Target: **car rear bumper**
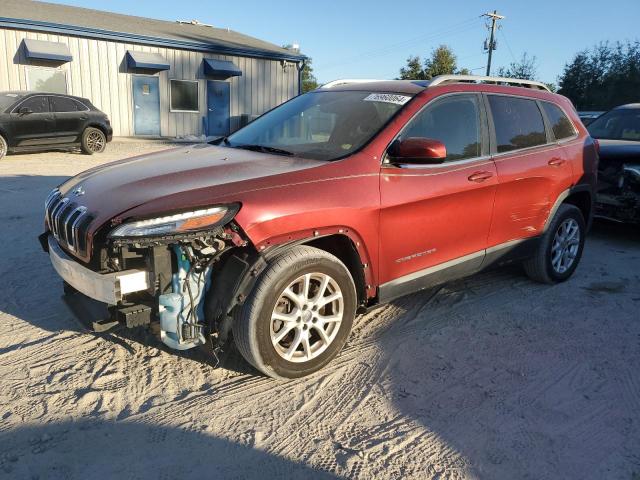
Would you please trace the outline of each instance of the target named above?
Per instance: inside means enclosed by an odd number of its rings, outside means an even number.
[[[113,137],[113,130],[111,126],[107,126],[106,133],[106,140],[107,142],[111,142]]]
[[[110,305],[116,305],[122,301],[124,296],[131,293],[149,290],[150,286],[149,272],[142,270],[131,270],[102,274],[84,267],[64,252],[51,234],[47,239],[49,256],[53,267],[63,280],[76,290],[91,298]]]

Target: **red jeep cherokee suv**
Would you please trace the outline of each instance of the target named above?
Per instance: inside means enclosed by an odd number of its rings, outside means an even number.
[[[336,81],[282,104],[215,145],[194,145],[123,160],[86,171],[60,185],[46,199],[46,231],[40,238],[58,274],[64,279],[67,298],[85,301],[87,296],[108,305],[109,315],[93,323],[98,331],[122,324],[129,327],[149,325],[169,347],[181,350],[211,342],[215,352],[233,338],[240,352],[255,368],[272,377],[300,377],[325,366],[344,346],[356,314],[398,297],[505,262],[521,261],[532,279],[550,284],[567,280],[578,266],[591,216],[597,167],[597,148],[567,98],[550,93],[542,83],[491,77],[444,76],[428,81]]]

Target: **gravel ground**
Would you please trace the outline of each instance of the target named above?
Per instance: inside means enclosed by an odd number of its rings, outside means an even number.
[[[358,319],[347,347],[326,369],[308,378],[283,383],[258,375],[232,350],[218,369],[206,351],[172,352],[142,330],[99,334],[87,332],[61,302],[61,283],[35,239],[42,229],[42,203],[48,191],[69,176],[106,161],[169,147],[158,143],[112,143],[105,154],[94,156],[64,153],[9,156],[0,162],[1,276],[0,311],[0,478],[120,478],[125,479],[314,477],[456,479],[640,479],[640,230],[598,222],[587,242],[584,259],[571,281],[552,287],[531,283],[517,267],[483,273],[435,290],[406,297]]]

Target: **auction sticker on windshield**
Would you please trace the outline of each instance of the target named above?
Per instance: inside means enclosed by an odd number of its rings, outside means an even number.
[[[372,93],[363,99],[364,101],[379,102],[391,103],[399,105],[403,105],[409,101],[412,97],[403,95],[382,93]]]

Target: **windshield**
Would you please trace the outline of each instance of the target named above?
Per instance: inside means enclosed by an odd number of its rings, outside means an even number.
[[[329,161],[339,159],[356,151],[366,144],[412,97],[408,95],[359,91],[314,91],[297,97],[260,117],[225,140],[223,144],[227,146]]]
[[[22,96],[15,93],[0,93],[0,112],[3,112],[17,101]]]
[[[626,140],[633,141],[640,141],[640,109],[621,109],[613,110],[603,115],[594,121],[588,126],[588,130],[592,137],[599,139]]]

